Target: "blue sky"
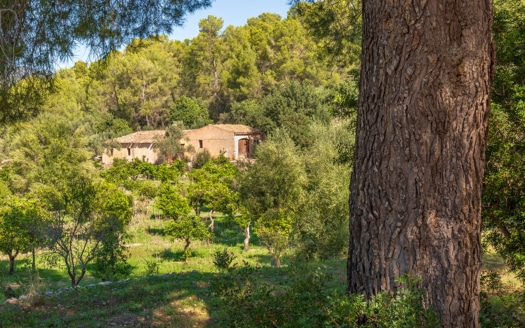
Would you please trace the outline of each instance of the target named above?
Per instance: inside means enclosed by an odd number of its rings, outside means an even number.
[[[211,7],[203,10],[197,10],[194,14],[187,16],[186,21],[183,27],[176,27],[170,37],[172,39],[181,40],[194,38],[199,33],[198,24],[200,20],[210,15],[222,18],[224,21],[224,28],[230,25],[237,26],[245,25],[248,19],[259,15],[266,12],[278,14],[285,18],[289,9],[288,0],[214,0]]]
[[[289,9],[288,0],[213,0],[211,7],[204,9],[198,10],[193,14],[186,16],[186,21],[182,27],[175,27],[171,35],[170,33],[170,39],[178,40],[191,39],[197,36],[199,31],[198,22],[209,15],[211,15],[224,19],[224,28],[230,25],[237,26],[245,25],[249,18],[256,17],[263,13],[275,13],[280,15],[285,18]],[[75,52],[74,56],[70,61],[58,63],[58,68],[71,67],[75,61],[81,60],[86,61],[90,52],[84,47],[80,46]]]

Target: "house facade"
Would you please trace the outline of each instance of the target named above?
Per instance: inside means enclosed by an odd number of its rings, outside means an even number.
[[[216,124],[214,125],[208,125],[199,129],[189,130],[185,133],[185,139],[184,141],[186,145],[192,145],[196,152],[201,152],[205,149],[209,151],[212,157],[217,157],[222,155],[231,160],[238,160],[253,157],[255,148],[263,139],[263,135],[261,131],[245,125],[235,124]]]
[[[186,148],[193,148],[195,152],[186,152],[185,154],[190,158],[197,153],[206,150],[210,153],[212,157],[219,157],[221,154],[231,160],[238,160],[253,157],[255,148],[263,139],[263,135],[261,131],[244,125],[236,124],[218,124],[214,125],[210,125],[197,129],[184,131],[184,138],[180,141],[182,146]],[[102,156],[102,163],[110,166],[115,158],[124,158],[131,162],[135,158],[153,163],[157,163],[159,159],[156,147],[158,141],[165,137],[165,130],[152,130],[150,131],[139,131],[113,140],[113,143],[117,143],[120,147],[110,148],[105,150]]]
[[[153,163],[157,163],[158,159],[158,155],[156,149],[156,145],[159,139],[164,138],[166,132],[163,130],[151,130],[149,131],[140,131],[114,139],[112,143],[116,143],[120,146],[118,147],[106,149],[102,155],[102,164],[107,165],[112,165],[114,158],[125,159],[131,161],[134,159],[138,159]]]

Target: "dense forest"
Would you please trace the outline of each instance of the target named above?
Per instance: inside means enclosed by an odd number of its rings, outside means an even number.
[[[294,222],[294,231],[316,235],[310,247],[317,249],[320,242],[330,246],[333,254],[344,252],[348,193],[330,194],[329,190],[346,190],[352,155],[352,131],[357,93],[355,70],[343,69],[333,59],[322,54],[298,13],[284,19],[274,14],[263,14],[249,20],[245,26],[224,28],[221,18],[210,16],[200,22],[200,34],[192,40],[174,41],[162,36],[134,40],[122,51],[113,51],[107,58],[89,64],[78,62],[73,67],[57,71],[53,90],[36,118],[6,126],[3,141],[3,191],[18,197],[40,197],[39,190],[50,188],[59,194],[70,188],[62,188],[80,177],[88,180],[77,183],[110,183],[126,187],[125,181],[111,181],[117,174],[108,173],[94,160],[114,138],[138,130],[165,129],[177,123],[189,128],[197,128],[210,123],[242,123],[261,130],[268,136],[268,142],[260,150],[258,162],[248,169],[249,173],[237,192],[258,195],[254,188],[266,188],[259,193],[274,200],[252,200],[268,204],[248,204],[254,221],[267,210],[289,211],[288,215],[298,216],[301,208],[305,219],[285,218]],[[141,172],[132,179],[138,185],[144,177],[155,181],[155,176]],[[275,164],[283,169],[282,177],[272,176],[276,174]],[[180,177],[176,175],[167,182],[176,183]],[[64,201],[74,195],[60,195]],[[327,231],[307,231],[316,227]],[[197,186],[190,184],[188,193]],[[237,216],[238,208],[230,214]],[[297,190],[288,194],[285,189]]]
[[[281,267],[284,256],[299,262],[312,262],[344,257],[348,250],[349,228],[349,182],[353,164],[358,100],[361,41],[360,6],[347,6],[350,1],[322,2],[296,2],[286,17],[268,13],[249,19],[243,27],[224,26],[222,18],[209,16],[199,23],[199,34],[191,40],[177,41],[160,34],[133,40],[120,51],[114,50],[92,63],[78,62],[55,73],[50,88],[42,88],[44,102],[35,110],[30,102],[20,105],[18,119],[1,125],[0,152],[0,251],[8,257],[10,275],[16,273],[15,261],[28,253],[35,271],[38,257],[55,253],[74,288],[88,275],[104,280],[117,280],[130,276],[134,270],[126,244],[133,217],[149,215],[162,218],[162,233],[182,243],[185,262],[192,260],[191,246],[196,242],[211,243],[218,237],[216,217],[227,226],[236,226],[245,253],[250,249],[254,232],[257,245],[266,248],[273,267]],[[483,193],[483,222],[482,243],[485,252],[496,251],[519,280],[525,279],[525,113],[523,97],[525,86],[525,3],[521,0],[499,1],[495,2],[494,39],[497,46],[497,64],[494,75]],[[213,123],[244,124],[263,131],[267,140],[257,148],[256,161],[233,164],[223,158],[208,158],[205,153],[195,157],[192,170],[187,170],[188,157],[156,165],[140,161],[116,161],[112,167],[103,167],[97,159],[116,137],[143,130],[198,128]],[[21,90],[35,86],[22,79],[14,87]],[[418,322],[434,323],[423,313]],[[494,323],[490,317],[484,317],[487,326]],[[219,262],[222,253],[215,253],[215,260]],[[251,291],[260,298],[265,292]],[[221,259],[229,259],[226,250]]]

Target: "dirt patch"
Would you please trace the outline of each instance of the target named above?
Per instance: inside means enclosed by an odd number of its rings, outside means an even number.
[[[141,320],[137,316],[133,314],[128,312],[124,312],[107,319],[104,323],[104,327],[142,327],[143,325],[143,320]]]
[[[138,247],[144,245],[141,243],[133,243],[129,244],[125,244],[125,247]]]

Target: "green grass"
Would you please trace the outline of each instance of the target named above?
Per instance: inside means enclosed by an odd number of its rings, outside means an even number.
[[[130,327],[220,327],[221,307],[217,299],[209,290],[209,285],[220,273],[191,271],[157,276],[134,278],[104,286],[99,285],[70,290],[51,296],[39,296],[16,305],[5,305],[0,308],[0,321],[3,327]],[[281,269],[263,267],[258,273],[260,279],[277,286],[287,285],[286,275],[281,274]],[[335,278],[331,287],[344,288]],[[343,260],[331,262],[342,268]],[[328,266],[327,270],[338,270],[338,268]]]
[[[489,248],[483,256],[483,272],[481,278],[481,283],[482,289],[481,298],[482,310],[480,315],[481,319],[481,323],[483,327],[504,327],[508,328],[515,327],[525,327],[525,296],[524,287],[522,283],[513,273],[509,271],[501,257],[494,250]]]
[[[239,226],[231,222],[225,222],[225,218],[219,215],[215,216],[215,225],[214,238],[208,242],[202,241],[193,241],[191,245],[191,256],[187,264],[185,263],[183,254],[184,242],[172,238],[164,234],[164,226],[168,221],[156,218],[156,214],[153,210],[150,216],[140,216],[135,218],[130,226],[129,237],[126,241],[130,256],[129,263],[134,266],[133,276],[143,276],[147,269],[147,263],[154,262],[158,264],[158,273],[161,274],[191,270],[196,270],[200,272],[218,272],[213,263],[212,254],[226,247],[236,255],[239,261],[244,260],[253,265],[270,265],[270,257],[266,249],[261,245],[257,237],[251,237],[251,249],[247,252],[243,252],[243,235]],[[207,217],[207,213],[203,213],[202,217]]]
[[[205,327],[219,327],[220,306],[208,288],[211,281],[220,273],[213,263],[213,253],[226,248],[235,254],[237,265],[245,262],[261,268],[260,272],[262,279],[280,284],[278,270],[271,267],[269,254],[256,237],[252,237],[250,251],[244,252],[242,230],[234,223],[228,222],[220,215],[216,216],[215,237],[208,242],[194,241],[191,246],[191,255],[187,263],[183,260],[183,242],[174,240],[164,234],[163,228],[166,221],[158,218],[153,208],[146,208],[145,213],[137,213],[130,225],[125,240],[133,269],[129,279],[108,286],[98,285],[100,281],[88,273],[80,284],[80,288],[71,291],[69,278],[59,259],[43,252],[37,255],[37,272],[32,274],[30,257],[22,255],[17,258],[15,275],[6,275],[8,264],[7,258],[0,258],[0,286],[11,288],[17,296],[33,293],[37,296],[13,305],[7,304],[0,306],[0,327]],[[43,292],[66,290],[51,296],[43,296]],[[0,304],[8,298],[0,292]],[[342,261],[340,267],[344,268]]]
[[[129,261],[134,267],[130,279],[109,285],[98,285],[99,280],[88,274],[80,284],[81,288],[71,290],[67,273],[58,260],[47,253],[40,253],[37,258],[37,273],[32,273],[30,258],[24,255],[17,259],[15,276],[6,275],[8,263],[6,258],[0,259],[0,286],[10,286],[16,296],[35,292],[35,297],[16,304],[5,304],[0,306],[0,327],[221,327],[222,310],[220,302],[209,289],[210,284],[221,274],[213,263],[213,254],[218,250],[227,249],[235,254],[235,262],[239,265],[245,262],[261,268],[257,273],[259,278],[276,287],[286,286],[289,282],[286,272],[289,259],[285,253],[282,269],[271,268],[269,253],[256,237],[252,238],[250,251],[244,253],[242,231],[236,224],[226,221],[224,217],[216,216],[215,237],[209,242],[192,242],[192,255],[186,263],[182,255],[183,243],[171,239],[163,233],[164,220],[159,219],[150,208],[147,213],[138,213],[131,224],[126,242],[130,256]],[[499,282],[489,289],[485,283],[482,299],[483,304],[482,323],[484,327],[520,327],[525,321],[525,312],[522,286],[506,269],[500,257],[493,253],[484,254],[484,270],[498,273]],[[340,258],[309,264],[313,266],[322,265],[332,278],[328,283],[329,289],[344,290],[346,282],[346,258]],[[43,291],[67,289],[51,296],[43,296]],[[0,302],[4,303],[7,297],[0,292]]]
[[[208,295],[207,286],[214,274],[191,272],[171,275],[132,279],[105,286],[98,285],[91,287],[65,291],[57,295],[37,297],[28,302],[17,305],[5,305],[1,313],[2,324],[7,327],[107,327],[111,326],[148,327],[154,326],[163,327],[201,327],[208,323],[216,306]]]

